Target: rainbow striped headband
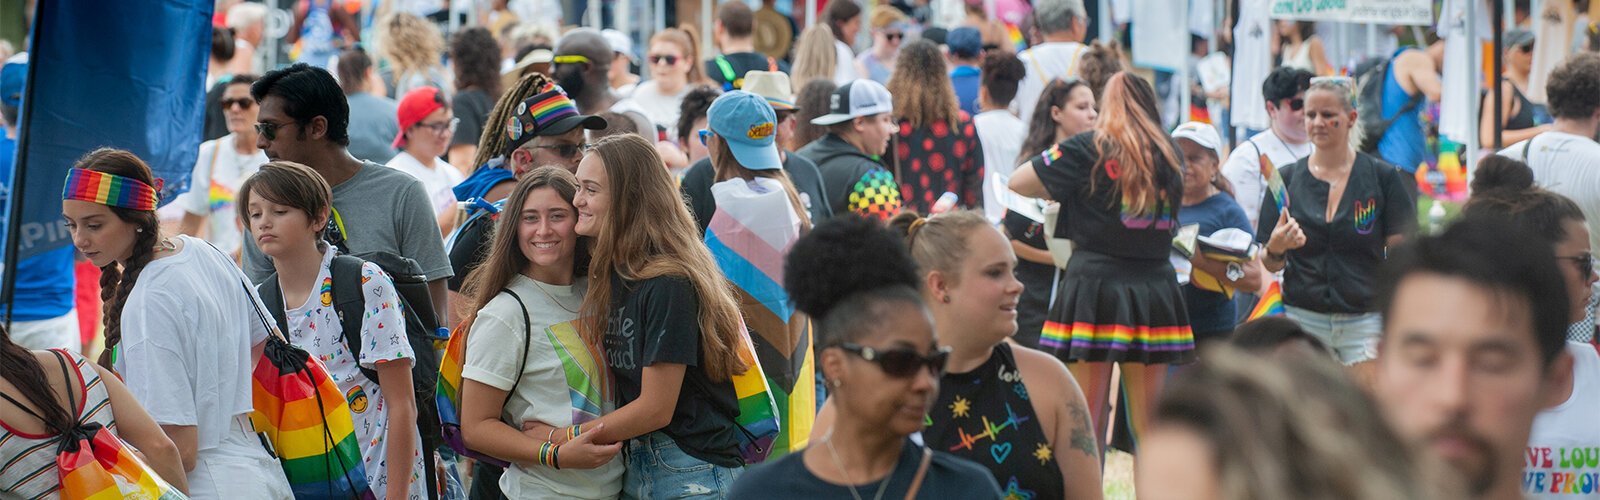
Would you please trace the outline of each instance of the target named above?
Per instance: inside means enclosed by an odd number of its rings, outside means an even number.
[[[155,211],[158,204],[157,188],[132,178],[79,168],[69,169],[63,193],[63,200],[77,200],[140,211]]]

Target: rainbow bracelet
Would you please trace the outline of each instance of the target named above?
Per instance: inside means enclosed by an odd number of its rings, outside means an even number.
[[[570,442],[572,440],[576,438],[582,432],[582,428],[581,424],[575,424],[567,428],[566,433],[566,441]]]

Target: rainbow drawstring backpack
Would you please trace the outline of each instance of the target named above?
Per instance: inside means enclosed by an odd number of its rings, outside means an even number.
[[[58,493],[63,500],[138,498],[169,500],[187,499],[185,495],[165,481],[130,451],[131,447],[99,423],[75,421],[67,425],[52,423],[9,396],[0,396],[28,414],[45,422],[50,429],[58,434],[59,446],[56,461],[56,468],[61,487]],[[52,350],[60,363],[64,378],[69,388],[80,387],[68,370],[68,358],[57,350]],[[68,409],[78,409],[75,391],[68,389]]]
[[[252,395],[253,409],[250,418],[255,428],[265,439],[279,460],[296,500],[317,499],[350,499],[371,500],[375,498],[367,479],[359,443],[354,433],[353,419],[346,400],[323,364],[304,350],[289,343],[257,307],[257,316],[272,334],[268,337],[252,376]]]

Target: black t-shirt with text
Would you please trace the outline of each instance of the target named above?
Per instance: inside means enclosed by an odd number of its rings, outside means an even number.
[[[834,484],[820,479],[805,466],[803,452],[797,452],[749,468],[734,484],[726,497],[733,500],[848,499],[853,496],[849,486]],[[992,475],[983,467],[950,454],[934,451],[916,499],[952,499],[977,500],[1002,498],[999,486]],[[882,490],[883,494],[872,498],[900,499],[905,497],[920,465],[924,451],[906,438],[896,464],[887,479],[854,487],[864,497]],[[813,442],[812,446],[825,446],[825,443]],[[1020,497],[1023,492],[1011,491]]]
[[[666,363],[686,365],[685,375],[671,422],[663,430],[688,455],[718,466],[735,467],[744,464],[738,453],[737,429],[733,417],[739,405],[732,381],[711,382],[701,367],[704,361],[700,344],[699,306],[694,287],[687,279],[678,277],[659,277],[636,281],[626,281],[614,275],[612,279],[612,304],[603,341],[604,351],[616,385],[618,408],[630,403],[640,397],[643,367]]]

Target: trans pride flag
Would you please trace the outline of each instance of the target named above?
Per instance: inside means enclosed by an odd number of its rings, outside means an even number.
[[[778,423],[770,457],[776,457],[804,447],[813,425],[816,402],[812,356],[812,332],[810,319],[794,309],[783,286],[783,257],[800,235],[802,222],[780,180],[757,178],[751,181],[733,179],[712,185],[711,191],[717,207],[706,231],[705,242],[722,272],[735,287],[753,347],[753,357],[745,360],[753,369],[734,380],[740,403],[741,414],[737,421],[753,433],[760,434],[752,425],[763,426],[768,422]],[[769,398],[777,404],[769,414],[766,409]],[[751,374],[765,372],[763,377],[752,379]]]

